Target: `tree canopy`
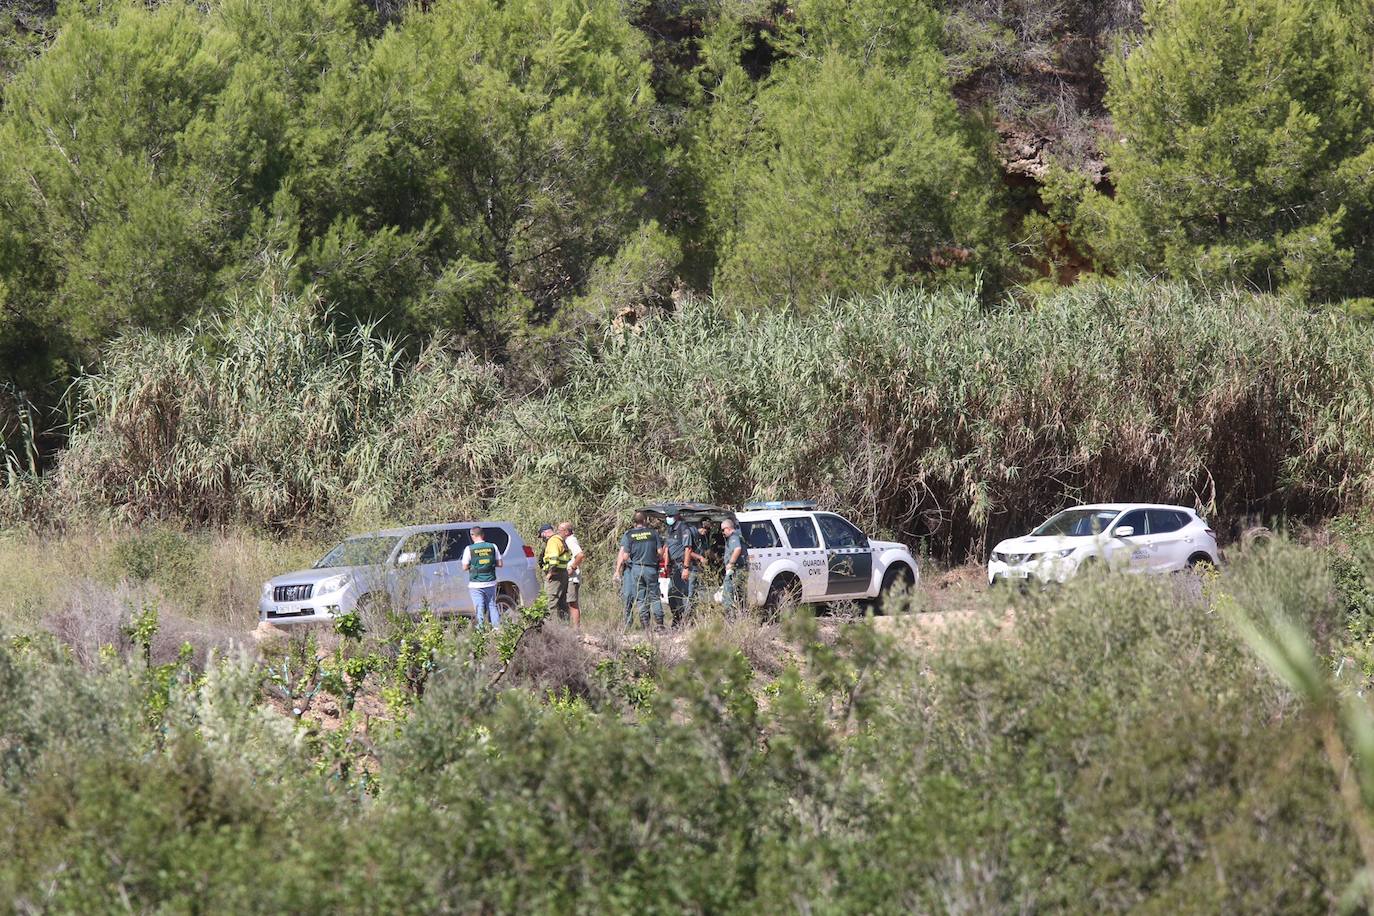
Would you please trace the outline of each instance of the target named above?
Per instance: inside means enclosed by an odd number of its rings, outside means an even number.
[[[1367,25],[1340,4],[1295,0],[1241,0],[1229,4],[1200,0],[1154,0],[1146,11],[1147,31],[1139,46],[1110,61],[1108,102],[1121,140],[1110,149],[1109,162],[1117,193],[1114,203],[1099,208],[1101,248],[1114,266],[1142,265],[1164,269],[1177,276],[1237,282],[1326,300],[1368,290],[1374,259],[1370,246],[1371,172],[1374,168],[1374,113]]]

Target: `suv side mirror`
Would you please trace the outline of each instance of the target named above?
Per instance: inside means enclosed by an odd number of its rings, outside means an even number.
[[[414,551],[401,552],[397,559],[397,566],[413,565],[419,560],[419,554]]]
[[[1133,526],[1118,526],[1114,532],[1114,536],[1118,538],[1128,538],[1134,535],[1135,532]]]

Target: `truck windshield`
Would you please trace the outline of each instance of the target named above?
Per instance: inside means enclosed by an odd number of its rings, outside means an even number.
[[[1068,537],[1093,536],[1100,534],[1108,528],[1111,522],[1119,513],[1114,510],[1090,509],[1070,509],[1058,513],[1032,532],[1036,536],[1064,536]]]
[[[397,542],[398,538],[394,536],[364,536],[348,539],[337,545],[315,564],[315,569],[351,566],[367,566],[381,564],[389,557]]]

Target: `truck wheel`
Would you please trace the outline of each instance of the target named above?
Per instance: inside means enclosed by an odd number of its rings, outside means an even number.
[[[902,597],[910,594],[916,582],[914,571],[904,563],[896,563],[886,571],[878,598],[873,604],[874,614],[889,613],[888,604],[895,610],[900,606]]]
[[[787,573],[782,573],[775,578],[770,586],[764,606],[765,616],[769,619],[775,619],[784,611],[793,609],[802,603],[802,588],[800,580],[794,575]]]
[[[500,619],[503,624],[509,619],[513,620],[519,616],[521,605],[516,595],[512,594],[512,590],[505,588],[500,588],[497,593],[495,601]]]

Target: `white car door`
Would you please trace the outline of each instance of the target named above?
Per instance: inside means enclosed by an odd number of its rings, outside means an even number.
[[[829,513],[817,513],[815,517],[823,538],[827,560],[827,597],[834,598],[871,597],[873,573],[873,557],[869,539],[853,525],[839,516]]]
[[[1133,572],[1145,572],[1156,563],[1153,544],[1148,527],[1148,518],[1146,510],[1139,509],[1131,511],[1120,517],[1113,527],[1110,546],[1114,550],[1111,559],[1114,566]],[[1122,535],[1125,528],[1131,528],[1130,535]]]
[[[394,590],[398,605],[411,613],[417,613],[427,608],[434,610],[442,609],[447,598],[447,588],[444,564],[442,560],[445,541],[443,531],[430,531],[411,535],[401,549],[396,569]]]
[[[1153,571],[1168,572],[1184,569],[1191,552],[1191,538],[1185,527],[1190,519],[1182,512],[1177,510],[1161,509],[1152,509],[1147,511],[1154,554]]]
[[[802,572],[803,601],[820,601],[826,595],[828,578],[828,565],[825,551],[821,545],[817,529],[811,515],[799,515],[779,518],[787,543],[788,556],[796,561]]]
[[[750,588],[763,587],[758,577],[784,552],[784,545],[777,528],[771,519],[740,521],[740,533],[748,549],[748,564],[750,576]]]

